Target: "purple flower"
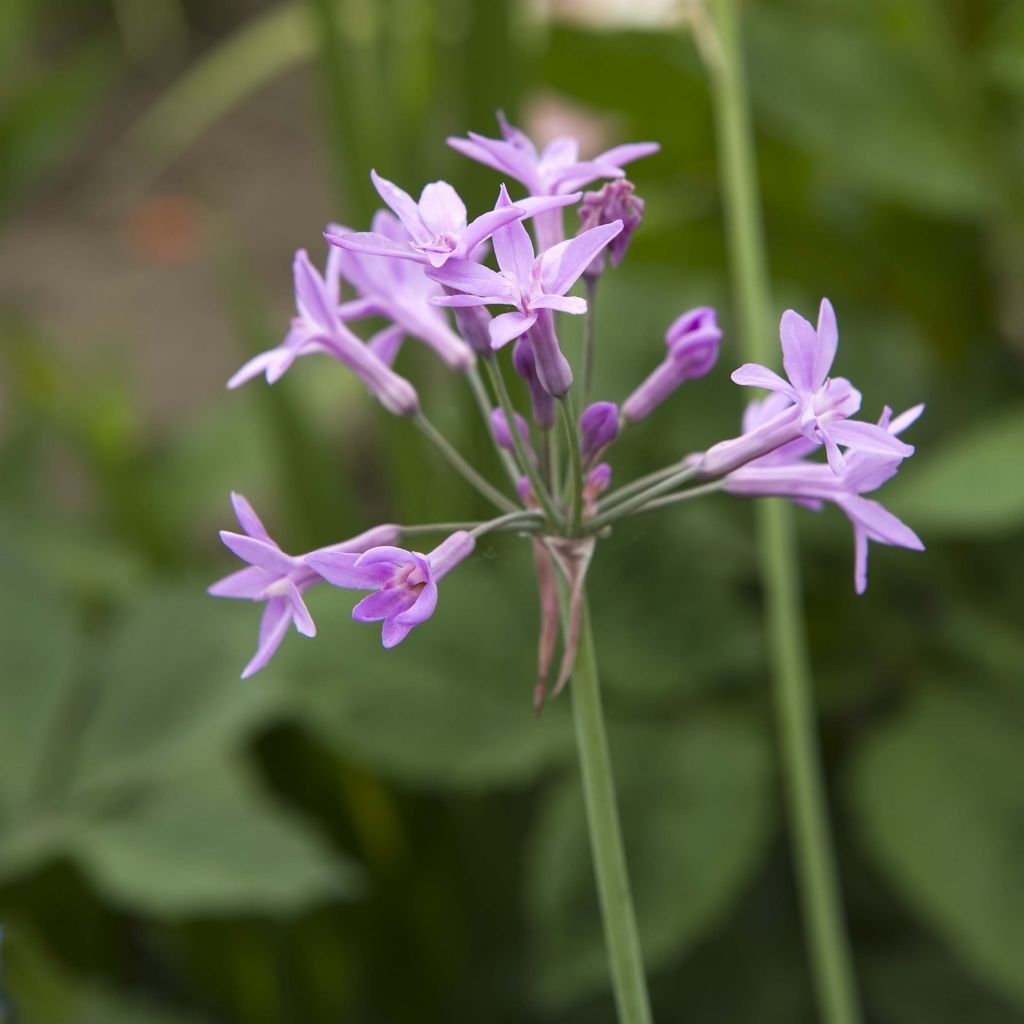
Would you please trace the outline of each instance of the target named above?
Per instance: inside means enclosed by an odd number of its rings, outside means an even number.
[[[232,389],[264,372],[268,383],[275,383],[299,357],[318,352],[329,354],[352,370],[389,411],[398,415],[413,415],[418,409],[418,397],[412,384],[389,368],[401,339],[386,331],[381,332],[369,345],[357,337],[344,325],[339,305],[339,286],[335,260],[329,257],[327,273],[323,276],[313,267],[305,250],[299,250],[295,255],[293,267],[297,312],[288,335],[280,345],[249,360],[227,383]]]
[[[822,299],[817,329],[791,309],[783,314],[780,327],[784,364],[788,381],[760,364],[745,364],[732,374],[733,381],[744,386],[760,387],[784,395],[792,404],[742,437],[719,443],[708,450],[703,460],[702,473],[707,476],[722,475],[802,436],[825,447],[829,463],[835,473],[841,473],[846,463],[839,445],[858,451],[871,452],[892,458],[904,458],[914,450],[877,425],[847,420],[860,409],[861,395],[845,378],[828,378],[836,352],[838,336],[834,312],[828,300]]]
[[[686,380],[700,377],[708,373],[716,362],[722,333],[717,325],[715,311],[710,307],[699,307],[682,314],[667,329],[665,340],[668,352],[665,359],[625,401],[622,409],[623,417],[629,422],[637,422],[643,419]]]
[[[854,528],[855,552],[854,582],[857,594],[863,593],[867,585],[868,541],[918,550],[924,550],[923,543],[910,528],[876,501],[862,497],[866,493],[874,491],[894,475],[902,462],[902,458],[875,452],[856,451],[848,454],[842,472],[837,474],[827,465],[802,461],[807,450],[803,439],[799,439],[784,453],[779,449],[726,475],[724,485],[728,492],[745,497],[778,496],[789,498],[811,509],[820,509],[824,502],[831,501],[844,512]],[[887,406],[877,427],[894,437],[916,420],[924,409],[919,404],[894,420]]]
[[[328,582],[343,588],[374,591],[356,605],[352,613],[353,620],[363,622],[383,621],[382,642],[385,648],[393,647],[402,641],[414,627],[426,621],[435,611],[437,600],[437,582],[473,552],[475,541],[468,532],[458,530],[427,555],[388,545],[374,547],[358,555],[335,551],[320,551],[307,556],[307,563]]]
[[[623,165],[658,151],[661,147],[656,143],[633,143],[612,148],[587,161],[580,161],[578,140],[570,137],[560,137],[553,140],[540,151],[524,132],[510,125],[499,110],[498,118],[502,139],[493,139],[470,132],[468,139],[451,137],[446,141],[457,151],[521,182],[532,197],[562,195],[573,192],[599,179],[624,177]],[[540,244],[544,249],[560,241],[564,236],[561,212],[556,209],[537,216],[534,222]]]
[[[451,328],[445,316],[430,300],[442,294],[437,285],[425,277],[420,267],[406,258],[385,257],[332,246],[331,253],[341,275],[355,287],[361,297],[341,305],[339,312],[344,319],[358,319],[371,316],[381,316],[391,321],[409,335],[425,342],[454,370],[466,370],[475,363],[472,349]],[[397,246],[408,248],[410,236],[394,216],[379,210],[372,222],[373,232],[389,239]],[[345,227],[330,224],[327,234],[332,237],[350,233]]]
[[[320,578],[306,563],[307,556],[291,556],[284,553],[272,539],[248,501],[240,494],[232,493],[231,501],[244,534],[221,530],[221,539],[230,550],[249,565],[212,585],[208,590],[211,595],[267,602],[260,625],[258,650],[243,671],[242,678],[248,678],[266,665],[280,644],[289,626],[293,624],[298,632],[309,637],[316,636],[316,627],[301,595],[310,586],[320,582]],[[382,525],[344,542],[319,550],[318,555],[341,551],[357,553],[379,545],[393,542],[399,538],[398,526]]]
[[[622,145],[610,149],[587,161],[580,161],[578,140],[570,137],[560,137],[553,140],[540,152],[525,133],[509,124],[500,111],[498,117],[503,139],[492,139],[470,132],[468,139],[449,137],[448,144],[461,153],[520,181],[532,196],[563,195],[577,190],[599,179],[624,177],[622,166],[634,160],[657,152],[661,147],[653,142]]]
[[[619,429],[619,417],[618,408],[615,403],[603,401],[592,404],[585,409],[580,418],[580,435],[581,455],[584,466],[590,465],[601,452],[605,448],[615,440]]]
[[[558,347],[550,313],[555,310],[579,315],[587,310],[586,300],[565,295],[595,256],[622,228],[621,222],[600,226],[554,246],[537,256],[523,223],[516,221],[495,230],[493,243],[500,273],[468,260],[451,260],[442,268],[428,270],[427,275],[447,288],[464,294],[451,294],[431,299],[436,305],[464,307],[495,304],[515,306],[517,311],[498,315],[490,323],[491,345],[496,349],[532,330],[533,350],[539,382],[551,394],[557,397],[567,392],[572,380],[571,369]],[[499,205],[512,205],[503,188]]]
[[[619,266],[629,246],[632,234],[642,222],[645,204],[642,199],[634,195],[635,186],[624,178],[606,183],[598,192],[585,193],[578,212],[581,220],[581,231],[621,219],[624,229],[609,244],[607,251],[613,266]],[[605,252],[600,252],[585,271],[585,276],[592,279],[600,276],[605,270]]]
[[[473,259],[474,250],[504,224],[576,202],[582,194],[531,197],[518,202],[513,206],[501,205],[468,223],[465,205],[453,187],[444,181],[428,183],[423,189],[418,203],[402,189],[371,171],[371,178],[380,196],[395,214],[408,234],[408,242],[404,244],[380,233],[362,232],[326,236],[330,244],[354,251],[428,263],[434,267],[442,267],[450,258]]]

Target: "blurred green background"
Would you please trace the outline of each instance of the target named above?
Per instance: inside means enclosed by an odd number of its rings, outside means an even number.
[[[256,609],[206,597],[204,586],[236,566],[215,533],[231,524],[228,490],[246,493],[287,551],[309,550],[385,520],[455,519],[485,512],[406,424],[390,421],[347,375],[304,361],[271,390],[259,381],[229,396],[222,382],[249,354],[277,342],[291,314],[290,256],[336,218],[362,228],[373,209],[370,166],[409,189],[446,177],[478,212],[492,204],[498,178],[445,147],[446,134],[492,133],[498,106],[538,136],[578,130],[589,153],[624,140],[660,139],[663,153],[633,167],[649,215],[624,265],[600,289],[598,397],[617,400],[660,358],[663,328],[688,305],[716,303],[728,333],[717,372],[685,389],[613,453],[619,482],[736,432],[742,397],[727,376],[736,364],[708,89],[675,3],[481,0],[5,0],[0,6],[0,907],[3,1023],[44,1024],[611,1022],[612,1014],[565,700],[536,722],[531,713],[536,612],[526,545],[490,539],[446,587],[438,616],[397,651],[382,653],[374,630],[350,623],[347,594],[313,592],[318,640],[289,635],[271,667],[245,684],[236,677],[255,646]],[[1018,0],[751,0],[744,9],[776,304],[813,312],[822,294],[836,304],[842,339],[838,367],[865,391],[865,413],[927,401],[913,459],[879,497],[921,533],[927,553],[874,548],[867,596],[853,595],[851,531],[839,512],[798,513],[806,599],[829,785],[858,976],[870,1021],[882,1024],[1008,1024],[1024,1017],[1024,5]],[[638,518],[601,547],[592,588],[626,836],[659,1022],[814,1021],[778,785],[749,506],[724,498]],[[410,344],[399,366],[417,382],[429,414],[482,465],[492,460],[463,384]]]

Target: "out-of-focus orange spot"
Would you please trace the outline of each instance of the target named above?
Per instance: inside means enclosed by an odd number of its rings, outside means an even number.
[[[145,260],[155,263],[168,264],[186,263],[195,258],[200,248],[203,233],[200,212],[196,203],[187,197],[168,195],[153,198],[136,208],[129,217],[128,226],[129,243],[134,251]]]

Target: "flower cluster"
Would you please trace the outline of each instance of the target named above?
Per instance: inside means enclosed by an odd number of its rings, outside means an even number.
[[[560,631],[563,650],[555,692],[571,673],[579,634],[583,582],[597,541],[624,517],[718,491],[741,497],[780,496],[815,509],[833,502],[854,525],[856,591],[866,589],[868,541],[920,550],[923,546],[911,529],[867,495],[893,476],[913,449],[898,436],[922,413],[920,405],[894,418],[887,407],[877,424],[856,419],[862,396],[846,378],[830,376],[839,338],[833,306],[823,299],[816,327],[792,310],[783,313],[780,330],[784,378],[761,364],[745,364],[731,374],[735,383],[771,392],[747,406],[740,435],[613,491],[609,449],[688,381],[708,374],[717,362],[722,336],[714,309],[701,307],[683,312],[666,328],[664,357],[621,403],[589,400],[594,332],[589,331],[582,380],[560,347],[557,314],[595,316],[586,299],[570,292],[585,277],[591,305],[601,276],[620,263],[645,212],[623,165],[659,151],[655,143],[628,144],[582,160],[576,140],[559,137],[541,149],[499,114],[501,137],[450,138],[451,147],[520,183],[528,194],[514,199],[502,182],[494,207],[471,220],[456,190],[443,181],[425,185],[418,200],[373,171],[372,180],[384,204],[367,233],[329,226],[327,263],[322,274],[301,250],[293,263],[297,314],[281,345],[250,360],[228,382],[232,388],[262,373],[273,384],[302,356],[327,355],[351,370],[388,412],[411,419],[465,480],[496,506],[497,517],[457,528],[426,554],[396,546],[404,537],[429,533],[434,527],[383,525],[343,542],[295,557],[282,553],[244,497],[232,496],[243,534],[222,532],[223,543],[250,565],[210,587],[211,594],[265,602],[257,652],[243,674],[248,675],[265,666],[291,624],[306,637],[316,633],[301,593],[317,583],[370,592],[352,610],[356,621],[382,623],[383,645],[392,648],[435,612],[439,581],[473,552],[477,537],[498,529],[525,535],[532,543],[540,594],[541,619],[536,700],[543,702]],[[472,467],[426,418],[415,387],[393,368],[406,337],[427,345],[450,369],[467,377],[509,479],[504,490]],[[521,378],[529,407],[522,412],[512,405],[506,369]],[[371,316],[386,320],[385,327],[365,341],[349,325]],[[570,238],[565,236],[565,208],[578,206],[580,229]],[[559,574],[569,597],[564,622],[559,610]]]

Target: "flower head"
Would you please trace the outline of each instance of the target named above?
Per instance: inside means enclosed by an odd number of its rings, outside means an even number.
[[[322,275],[312,264],[305,250],[299,250],[295,255],[293,267],[297,312],[288,335],[280,345],[249,360],[227,383],[231,389],[263,373],[270,384],[276,382],[298,357],[314,353],[329,354],[353,371],[390,412],[400,415],[411,415],[418,410],[418,396],[410,383],[390,368],[402,338],[385,331],[367,345],[346,327],[339,302],[339,284],[336,260],[329,257],[326,275]]]
[[[248,501],[240,494],[232,493],[231,498],[235,513],[244,533],[221,531],[220,535],[224,544],[248,565],[213,584],[208,590],[210,595],[266,602],[260,627],[258,650],[241,675],[246,679],[266,665],[280,644],[290,624],[302,635],[311,637],[316,635],[315,624],[301,595],[309,587],[320,582],[320,578],[306,563],[307,556],[293,556],[285,554],[271,537]],[[397,540],[399,532],[396,526],[383,525],[328,548],[317,553],[358,552]]]
[[[474,356],[470,346],[452,330],[444,314],[430,301],[441,294],[439,287],[422,273],[421,268],[406,258],[351,250],[332,245],[331,254],[340,274],[359,292],[359,298],[341,305],[339,312],[345,319],[352,320],[372,316],[384,317],[410,336],[422,340],[452,369],[463,371],[474,364]],[[409,234],[392,214],[379,210],[372,221],[373,232],[408,250]],[[353,234],[340,225],[330,225],[326,234],[330,239]]]
[[[437,582],[473,552],[475,542],[471,534],[458,530],[427,555],[388,545],[374,547],[358,555],[337,551],[320,551],[307,556],[306,563],[328,582],[343,588],[374,591],[355,606],[351,617],[360,622],[382,622],[382,643],[385,648],[393,647],[402,641],[414,627],[426,621],[435,611],[438,596]]]
[[[461,153],[521,182],[532,196],[565,195],[600,179],[624,177],[623,165],[659,151],[660,145],[652,142],[621,145],[608,150],[589,160],[581,161],[579,157],[579,145],[576,139],[569,137],[557,137],[540,151],[524,132],[508,123],[502,112],[498,116],[502,139],[493,139],[470,132],[467,139],[451,137],[447,143]]]
[[[731,493],[748,497],[771,496],[787,497],[807,507],[817,509],[830,500],[845,513],[854,528],[855,550],[854,588],[859,595],[867,588],[868,541],[923,551],[924,546],[914,531],[876,501],[862,496],[877,489],[896,473],[902,461],[901,457],[872,452],[859,451],[847,454],[842,472],[837,474],[826,464],[806,462],[803,457],[809,451],[803,438],[791,443],[785,453],[781,448],[726,475],[723,486]],[[877,427],[895,437],[917,419],[923,410],[923,406],[916,406],[893,420],[890,408],[886,407]]]
[[[577,202],[581,194],[530,197],[511,205],[501,205],[468,223],[465,205],[453,187],[445,181],[431,182],[424,187],[418,202],[396,185],[371,170],[371,178],[379,194],[401,223],[408,235],[407,241],[400,241],[379,232],[357,232],[326,235],[328,242],[344,249],[429,264],[441,268],[450,258],[473,259],[475,250],[502,225]]]
[[[839,446],[898,459],[911,455],[914,449],[878,425],[848,420],[860,409],[861,395],[845,378],[829,378],[829,372],[837,350],[838,335],[833,307],[827,299],[822,299],[817,328],[790,309],[783,314],[780,327],[784,366],[788,381],[761,364],[744,364],[732,374],[733,381],[744,386],[760,387],[784,396],[790,402],[773,417],[742,437],[716,444],[705,454],[703,469],[704,475],[722,475],[803,436],[817,445],[824,445],[830,465],[835,473],[842,473],[846,460]]]

